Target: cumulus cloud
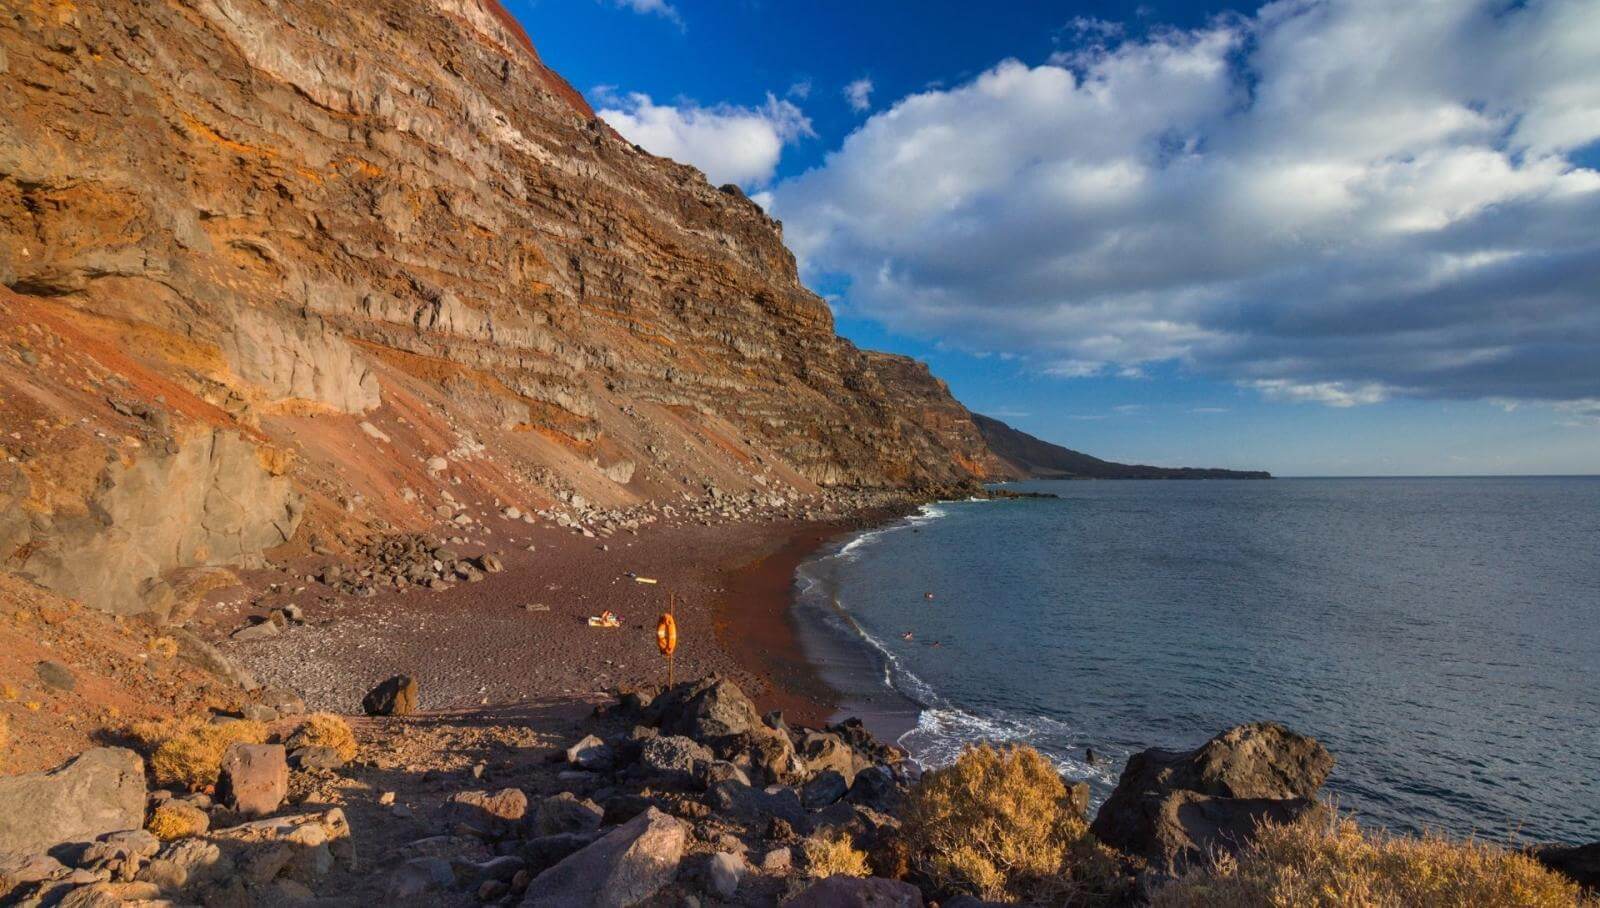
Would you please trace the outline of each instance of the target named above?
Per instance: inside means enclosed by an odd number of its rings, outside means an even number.
[[[689,102],[674,105],[657,104],[647,94],[635,93],[619,96],[603,89],[598,91],[602,105],[598,115],[629,140],[656,154],[699,167],[713,184],[735,183],[747,189],[770,182],[785,146],[804,137],[814,135],[810,121],[797,105],[768,93],[764,107],[715,106],[705,108]]]
[[[962,86],[914,94],[872,116],[816,169],[776,186],[770,203],[811,277],[847,276],[853,309],[903,332],[1025,354],[1044,372],[1060,376],[1118,375],[1158,361],[1243,385],[1275,399],[1354,407],[1398,396],[1576,401],[1600,397],[1600,175],[1576,163],[1600,141],[1600,12],[1591,0],[1449,0],[1398,7],[1386,0],[1278,0],[1251,17],[1227,16],[1193,30],[1157,30],[1142,40],[1120,40],[1115,29],[1086,21],[1073,26],[1084,40],[1038,66],[1006,60]]]
[[[871,108],[871,95],[874,89],[874,84],[870,78],[862,77],[847,84],[843,90],[843,94],[852,110],[859,113],[865,112]]]

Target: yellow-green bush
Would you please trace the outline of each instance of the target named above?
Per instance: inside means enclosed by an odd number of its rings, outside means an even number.
[[[346,762],[353,760],[358,752],[357,742],[350,726],[342,717],[331,713],[322,712],[309,715],[290,737],[286,745],[290,751],[309,746],[322,746],[331,748]]]
[[[803,842],[803,850],[806,860],[808,874],[813,877],[822,878],[838,875],[861,877],[872,876],[866,854],[855,847],[849,834],[842,830],[834,829],[817,833]]]
[[[1253,842],[1235,858],[1222,857],[1213,869],[1197,870],[1159,890],[1153,898],[1153,908],[1198,908],[1215,905],[1310,908],[1444,908],[1448,906],[1596,906],[1596,901],[1581,899],[1579,887],[1525,855],[1478,841],[1451,841],[1437,836],[1409,837],[1362,831],[1352,820],[1335,816],[1331,819],[1310,817],[1290,824],[1263,824]]]
[[[1086,824],[1068,805],[1066,786],[1052,765],[1032,747],[1015,745],[997,749],[986,744],[968,748],[953,765],[927,773],[908,798],[904,829],[912,867],[943,892],[964,893],[990,900],[1084,904],[1115,895],[1125,887],[1117,856],[1089,836]]]
[[[243,720],[214,724],[199,715],[181,718],[137,723],[130,730],[132,736],[143,745],[149,757],[149,769],[156,784],[163,787],[181,786],[196,791],[208,789],[216,782],[224,753],[231,744],[239,742],[257,744],[266,741],[267,729],[261,722]]]
[[[204,834],[209,827],[209,818],[206,813],[193,805],[171,801],[156,806],[144,828],[159,839],[166,841]]]

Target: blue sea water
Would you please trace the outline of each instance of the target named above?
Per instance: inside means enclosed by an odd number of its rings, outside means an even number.
[[[946,763],[973,739],[1028,741],[1052,756],[1067,776],[1089,780],[1098,801],[1108,793],[1128,754],[1150,746],[1191,747],[1234,724],[1270,718],[1323,741],[1338,760],[1325,792],[1368,825],[1527,840],[1600,840],[1600,478],[1303,479],[1188,482],[1029,482],[1011,488],[1055,493],[1060,499],[942,502],[894,525],[857,535],[800,568],[795,616],[817,634],[869,652],[872,671],[834,682],[864,687],[889,684],[922,707],[919,723],[901,741],[926,764]],[[1090,766],[1085,747],[1107,758]]]

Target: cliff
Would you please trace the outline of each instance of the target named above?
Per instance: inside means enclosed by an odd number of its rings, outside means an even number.
[[[925,488],[998,475],[999,465],[946,387],[911,360],[860,350],[836,336],[828,306],[800,283],[779,225],[739,192],[711,187],[698,170],[643,153],[598,120],[493,0],[388,0],[336,6],[311,0],[173,0],[169,2],[37,0],[0,14],[0,466],[0,547],[8,568],[102,608],[133,613],[170,607],[173,571],[251,562],[276,545],[348,551],[364,533],[432,527],[464,491],[532,511],[626,510],[734,494],[793,501],[827,487]]]
[[[1012,478],[1069,479],[1269,479],[1272,475],[1265,471],[1243,471],[1213,468],[1171,468],[1110,462],[1042,440],[993,418],[973,413],[971,419],[991,451],[1001,461]]]

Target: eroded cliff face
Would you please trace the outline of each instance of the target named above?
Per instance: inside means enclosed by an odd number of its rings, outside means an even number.
[[[839,485],[915,487],[966,481],[996,468],[964,410],[922,365],[861,350],[835,336],[827,304],[802,286],[778,225],[737,191],[712,188],[697,170],[641,152],[600,122],[491,0],[380,0],[352,5],[307,0],[21,0],[0,13],[0,278],[0,497],[0,555],[18,569],[108,609],[140,610],[129,590],[177,567],[244,560],[305,526],[335,542],[363,528],[425,528],[451,484],[470,483],[525,509],[585,502],[613,508],[759,489],[781,497]],[[142,534],[137,527],[191,525],[204,530]]]

